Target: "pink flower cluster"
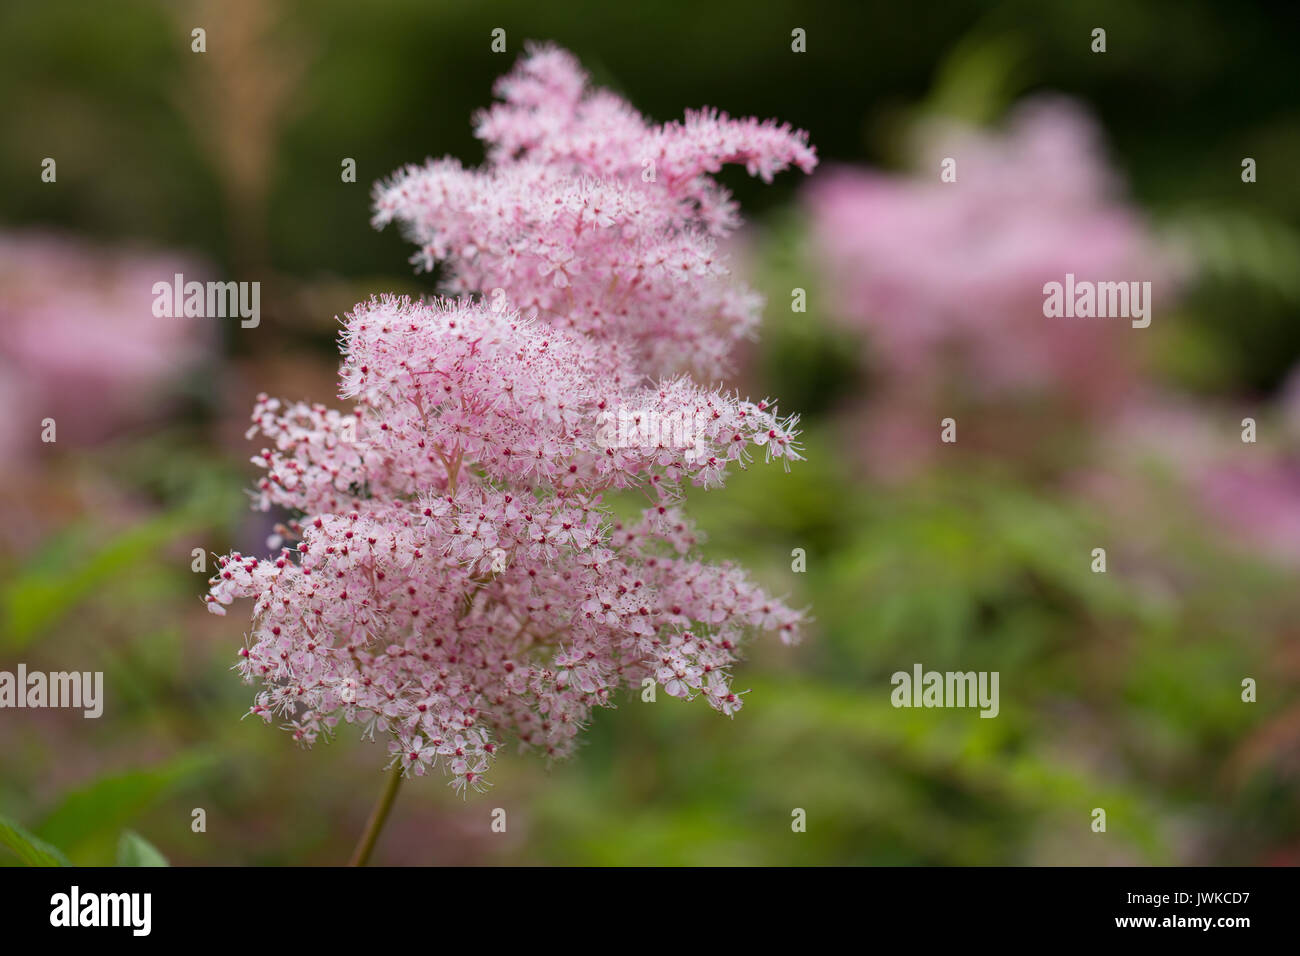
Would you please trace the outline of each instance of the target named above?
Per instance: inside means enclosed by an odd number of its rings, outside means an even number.
[[[674,697],[700,697],[728,716],[742,706],[730,674],[746,631],[765,630],[796,640],[801,614],[760,590],[739,567],[705,564],[691,553],[698,536],[680,510],[684,486],[713,487],[761,448],[765,458],[798,459],[797,430],[771,406],[698,386],[680,372],[689,365],[717,373],[732,340],[755,320],[755,297],[727,282],[709,238],[735,226],[735,213],[708,173],[735,161],[766,177],[792,160],[809,169],[815,160],[801,133],[707,114],[655,129],[608,93],[585,91],[585,77],[568,53],[535,49],[498,87],[504,102],[480,118],[479,132],[490,144],[488,167],[469,171],[448,160],[404,172],[377,192],[377,222],[403,221],[422,246],[422,260],[447,262],[449,298],[423,302],[385,296],[361,304],[346,318],[340,390],[352,411],[260,398],[250,430],[269,444],[253,461],[265,469],[255,504],[291,510],[297,546],[265,561],[235,553],[221,560],[207,601],[218,614],[235,598],[253,597],[253,626],[240,667],[247,680],[263,682],[252,711],[269,722],[278,719],[306,745],[344,720],[390,736],[394,764],[411,774],[443,767],[457,788],[477,787],[504,738],[558,757],[570,753],[593,708],[612,705],[616,691],[652,680]],[[690,447],[619,447],[601,426],[611,412],[629,408],[691,420],[698,430]],[[645,495],[648,505],[634,522],[617,521],[604,496],[624,488]],[[655,159],[656,178],[642,178],[642,158]]]
[[[1116,185],[1102,156],[1097,132],[1088,115],[1068,100],[1043,97],[1020,105],[1001,134],[958,127],[941,128],[923,140],[915,175],[899,176],[858,169],[831,170],[807,190],[815,248],[827,271],[835,314],[869,333],[880,371],[887,377],[941,381],[950,386],[955,379],[977,396],[1040,389],[1090,402],[1112,398],[1133,384],[1129,359],[1133,337],[1124,335],[1127,324],[1115,319],[1047,319],[1043,315],[1044,283],[1063,281],[1067,272],[1088,281],[1152,280],[1157,305],[1169,300],[1166,272],[1140,218],[1114,195]],[[955,182],[940,179],[945,159],[954,160]]]
[[[116,250],[54,233],[0,233],[0,395],[7,412],[0,420],[0,456],[11,464],[40,443],[41,421],[48,417],[55,419],[59,445],[93,443],[157,413],[159,397],[213,341],[212,330],[192,321],[154,317],[152,285],[179,272],[194,274],[201,268],[183,257],[151,251]]]
[[[1200,502],[1210,516],[1223,531],[1231,535],[1233,544],[1253,551],[1266,559],[1293,569],[1300,565],[1300,456],[1273,454],[1261,461],[1249,461],[1220,465],[1199,476],[1196,489]]]
[[[1292,569],[1300,566],[1300,368],[1295,368],[1283,384],[1271,408],[1264,409],[1264,415],[1253,409],[1225,419],[1234,424],[1246,415],[1265,419],[1260,427],[1265,439],[1258,444],[1241,442],[1233,429],[1227,430],[1229,449],[1223,449],[1212,463],[1200,469],[1189,469],[1199,501],[1215,524],[1237,544],[1276,564]]]
[[[1216,538],[1226,549],[1290,569],[1300,566],[1300,400],[1300,372],[1296,370],[1273,403],[1231,406],[1153,388],[1140,391],[1099,436],[1100,444],[1094,459],[1106,463],[1078,471],[1072,480],[1076,488],[1135,528],[1168,513],[1170,489],[1177,489],[1207,535]],[[1246,418],[1258,419],[1257,442],[1243,442],[1241,429]]]
[[[376,225],[399,221],[421,248],[414,261],[426,269],[443,261],[450,272],[449,293],[481,292],[598,343],[610,366],[661,374],[687,367],[710,375],[726,367],[732,346],[755,328],[762,302],[756,294],[729,278],[717,244],[740,224],[735,203],[710,175],[726,164],[739,164],[765,180],[792,164],[810,173],[817,160],[805,134],[769,121],[735,120],[711,110],[688,114],[684,121],[654,127],[615,94],[588,88],[585,75],[568,52],[538,48],[496,86],[501,102],[477,116],[476,132],[488,145],[489,164],[470,171],[451,158],[407,168],[376,190]]]

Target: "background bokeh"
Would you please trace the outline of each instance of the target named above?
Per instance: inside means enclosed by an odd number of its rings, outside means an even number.
[[[653,4],[303,0],[83,0],[0,4],[0,647],[0,669],[104,670],[109,700],[99,721],[65,711],[0,711],[0,811],[82,863],[112,862],[123,829],[139,832],[175,864],[333,864],[345,861],[382,783],[383,749],[344,730],[311,752],[243,715],[252,696],[232,672],[243,616],[209,617],[190,551],[264,550],[272,519],[250,512],[243,490],[255,478],[243,432],[256,392],[330,402],[337,363],[337,317],[374,291],[433,292],[437,277],[413,274],[401,235],[369,228],[370,183],[429,155],[481,159],[468,119],[528,39],[555,40],[648,115],[663,121],[702,104],[808,128],[825,165],[810,179],[788,174],[769,187],[726,173],[750,221],[734,261],[769,299],[761,336],[743,355],[733,384],[803,414],[808,459],[791,470],[760,466],[689,502],[715,558],[734,558],[815,617],[802,646],[754,643],[736,684],[754,689],[736,720],[665,697],[598,713],[577,758],[557,765],[509,753],[494,766],[490,791],[461,800],[435,776],[406,783],[375,859],[388,864],[1295,864],[1300,858],[1300,393],[1290,376],[1300,353],[1300,115],[1292,49],[1300,14],[1295,4],[1175,2],[869,4],[666,0]],[[990,266],[976,277],[997,308],[974,313],[969,339],[891,352],[889,324],[948,318],[921,310],[983,244],[1010,228],[1000,200],[977,214],[968,246],[924,246],[938,178],[925,144],[996,137],[1018,104],[1059,93],[1097,126],[1095,155],[1146,247],[1165,264],[1151,328],[1088,327],[1089,364],[1072,376],[1073,347],[1029,389],[993,390],[975,354],[1012,354],[1023,345]],[[178,272],[262,283],[262,324],[196,319],[184,330],[148,318],[152,282]],[[999,670],[1002,714],[892,708],[888,676],[917,662],[932,670]],[[898,201],[887,218],[854,220],[864,240],[846,251],[815,189],[838,166],[873,173]],[[924,288],[891,289],[913,308],[892,310],[842,287],[897,237],[933,267]],[[1031,194],[1017,209],[1033,227],[1060,224]],[[958,418],[959,443],[938,449],[939,417]],[[492,28],[507,30],[509,54],[490,53]],[[192,27],[207,29],[207,53],[190,52]],[[1259,442],[1240,442],[1245,416],[1258,420]],[[1090,572],[1094,547],[1107,548],[1108,572]],[[58,442],[39,441],[44,417],[57,419]],[[807,53],[790,52],[792,28],[807,30]],[[508,810],[507,833],[490,832],[494,807]],[[1107,833],[1091,832],[1092,808],[1107,809]],[[1257,160],[1258,182],[1242,183],[1242,157]],[[1090,51],[1092,28],[1107,29],[1107,52]],[[791,809],[807,810],[807,833],[791,832]],[[343,158],[356,159],[357,183],[340,182]],[[207,833],[190,830],[194,807],[207,810]],[[1244,677],[1258,681],[1258,701],[1240,700]],[[57,160],[57,182],[41,181],[43,158]],[[807,312],[790,311],[794,288],[806,290]],[[1085,242],[1065,231],[1065,262]]]

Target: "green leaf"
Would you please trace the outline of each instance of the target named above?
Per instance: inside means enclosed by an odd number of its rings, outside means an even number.
[[[1027,47],[1023,40],[1013,35],[989,35],[971,34],[956,45],[940,66],[931,92],[923,108],[928,114],[954,118],[969,123],[982,124],[992,122],[1028,83],[1030,78],[1027,66]]]
[[[117,865],[123,867],[166,867],[170,865],[165,857],[150,843],[134,831],[128,830],[122,833],[117,850]]]
[[[0,815],[0,844],[11,850],[25,865],[41,867],[59,867],[72,865],[59,849],[41,840],[7,817]]]
[[[185,754],[159,766],[102,777],[84,788],[68,794],[36,829],[42,838],[72,849],[105,833],[117,833],[168,791],[200,774],[212,765],[213,757],[201,754]]]
[[[81,549],[67,546],[75,537],[63,536],[57,539],[44,554],[0,588],[0,646],[13,650],[21,649],[86,598],[115,578],[138,569],[140,564],[181,533],[202,523],[202,517],[190,511],[183,510],[165,514],[130,528],[87,557],[81,557]]]
[[[1263,214],[1216,208],[1195,208],[1170,218],[1163,227],[1170,242],[1192,253],[1205,276],[1225,281],[1243,283],[1270,290],[1292,301],[1300,300],[1300,233],[1283,220]]]

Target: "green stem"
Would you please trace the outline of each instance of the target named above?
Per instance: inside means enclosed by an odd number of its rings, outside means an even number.
[[[364,832],[353,853],[349,866],[366,866],[382,829],[390,812],[402,780],[401,768],[395,768],[389,771],[390,777],[381,796],[372,811]]]

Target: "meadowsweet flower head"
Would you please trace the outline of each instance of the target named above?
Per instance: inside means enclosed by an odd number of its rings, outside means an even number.
[[[419,242],[424,263],[447,262],[449,297],[420,302],[385,295],[361,304],[345,319],[340,388],[347,410],[260,398],[249,437],[262,436],[256,506],[290,510],[297,546],[265,560],[234,554],[222,559],[207,602],[217,614],[238,597],[253,599],[253,626],[239,666],[248,681],[262,683],[252,711],[309,744],[344,720],[390,737],[391,763],[411,775],[441,766],[459,789],[477,788],[507,738],[556,758],[570,753],[593,708],[612,704],[618,691],[652,678],[669,696],[700,697],[728,716],[742,706],[730,674],[746,631],[765,630],[794,641],[802,615],[759,589],[739,567],[707,564],[692,554],[698,535],[681,510],[686,486],[714,487],[754,457],[798,459],[797,428],[771,405],[695,384],[682,370],[706,360],[719,367],[740,326],[753,322],[757,300],[727,280],[709,238],[735,225],[708,173],[723,161],[744,162],[765,177],[793,160],[809,168],[814,161],[801,133],[704,114],[676,127],[651,127],[620,100],[589,90],[571,56],[539,48],[498,86],[505,102],[479,117],[490,163],[476,171],[447,160],[408,170],[377,190],[377,223],[400,219]],[[610,417],[632,408],[644,419],[690,423],[688,442],[638,429],[627,442]],[[637,488],[649,504],[630,523],[616,520],[605,499],[610,492]],[[640,179],[642,154],[660,159],[663,180]]]
[[[602,345],[601,357],[634,373],[662,374],[688,368],[713,376],[726,369],[732,345],[755,328],[762,299],[729,276],[717,243],[739,225],[736,205],[711,176],[726,164],[739,164],[766,181],[790,164],[810,172],[817,160],[803,133],[775,123],[732,119],[712,109],[688,114],[684,121],[653,126],[613,93],[588,88],[586,76],[568,52],[537,47],[496,87],[502,101],[478,116],[475,133],[488,144],[488,164],[469,171],[452,159],[407,168],[376,189],[376,225],[399,222],[420,248],[414,261],[426,270],[441,261],[448,268],[448,292],[505,296],[504,301],[557,327],[576,331]]]

